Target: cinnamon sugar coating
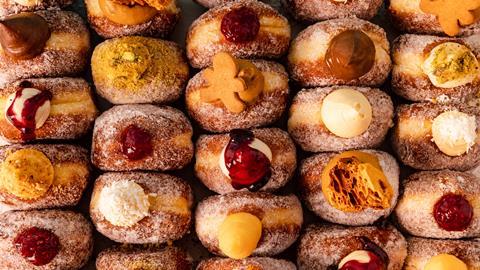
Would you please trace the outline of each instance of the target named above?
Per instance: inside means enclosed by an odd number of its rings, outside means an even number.
[[[29,6],[25,6],[18,3],[13,0],[4,0],[0,2],[0,18],[11,14],[15,14],[23,12],[29,12],[43,10],[54,10],[61,9],[72,4],[75,1],[71,0],[46,0],[36,1],[35,5]]]

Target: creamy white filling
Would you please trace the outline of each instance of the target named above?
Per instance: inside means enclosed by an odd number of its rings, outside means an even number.
[[[352,261],[356,261],[360,263],[365,264],[370,262],[370,257],[368,251],[362,250],[358,250],[353,252],[352,252],[342,259],[338,266],[338,269],[341,269],[347,262]]]
[[[22,94],[16,99],[16,92],[9,95],[7,100],[5,110],[6,114],[9,107],[13,104],[13,114],[16,119],[22,119],[22,112],[25,106],[25,101],[41,93],[41,91],[37,89],[33,88],[25,88],[21,90]],[[44,125],[50,114],[50,110],[51,106],[50,100],[46,100],[43,105],[38,108],[35,115],[36,130]],[[12,124],[10,117],[5,114],[5,118]]]

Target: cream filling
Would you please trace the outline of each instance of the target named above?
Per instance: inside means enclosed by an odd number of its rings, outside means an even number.
[[[37,89],[33,88],[23,88],[21,96],[17,97],[16,98],[17,92],[12,93],[8,96],[5,108],[5,117],[9,123],[13,125],[12,119],[7,115],[8,109],[13,103],[13,113],[16,119],[22,119],[22,112],[25,106],[25,102],[29,99],[41,93],[41,91]],[[50,114],[51,103],[48,99],[43,105],[38,108],[35,115],[35,119],[36,129],[42,127],[48,118]]]
[[[468,152],[476,142],[477,134],[476,129],[477,129],[475,116],[471,116],[462,112],[454,111],[449,111],[441,114],[435,118],[432,124],[432,140],[442,152],[450,156],[458,156]]]
[[[358,250],[353,252],[352,252],[342,259],[338,266],[338,269],[341,269],[347,262],[352,261],[356,261],[360,263],[365,264],[370,262],[370,257],[368,251],[362,250]]]

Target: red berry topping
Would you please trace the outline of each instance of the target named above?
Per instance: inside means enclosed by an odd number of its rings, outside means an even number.
[[[369,262],[365,263],[355,260],[351,260],[345,263],[340,269],[341,270],[385,270],[386,268],[384,263],[374,252],[368,251],[367,250],[368,255],[370,258]]]
[[[452,194],[446,194],[439,199],[434,206],[434,212],[433,214],[438,226],[447,231],[462,231],[466,229],[470,224],[472,220],[473,214],[473,209],[469,202],[462,195]]]
[[[254,135],[250,131],[244,130],[233,130],[230,134],[230,140],[225,150],[224,156],[225,164],[232,182],[231,183],[234,188],[237,189],[247,188],[251,191],[256,191],[265,185],[270,177],[271,174],[270,161],[266,155],[260,151],[249,146],[255,140]]]
[[[138,160],[143,158],[151,154],[153,150],[152,145],[152,138],[149,132],[137,126],[132,124],[127,127],[121,134],[122,152],[128,159],[133,160]]]
[[[13,101],[6,111],[6,116],[15,127],[21,131],[23,141],[29,141],[35,139],[36,120],[35,120],[38,109],[48,101],[52,99],[52,94],[48,91],[41,91],[37,94],[25,100],[20,114],[16,114],[14,110],[15,105],[24,93],[24,89],[32,85],[27,81],[21,83],[20,87],[23,87],[15,93],[15,97]]]
[[[248,42],[254,40],[258,33],[260,28],[260,24],[259,19],[255,11],[250,8],[246,7],[241,7],[231,11],[224,15],[221,24],[221,31],[224,36],[228,41],[236,43],[241,43]]]
[[[51,262],[55,257],[58,253],[60,249],[60,243],[58,237],[53,233],[48,230],[35,227],[33,227],[23,231],[19,234],[18,234],[14,240],[14,244],[18,252],[31,263],[37,266],[45,265]]]

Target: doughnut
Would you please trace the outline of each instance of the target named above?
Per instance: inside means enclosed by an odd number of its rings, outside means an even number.
[[[149,105],[120,105],[112,107],[96,119],[93,132],[92,151],[92,163],[98,168],[105,171],[157,170],[162,171],[180,169],[187,165],[193,157],[192,127],[186,116],[180,111],[172,107]]]
[[[334,19],[320,22],[306,28],[292,42],[288,56],[288,67],[291,77],[303,87],[315,87],[335,85],[348,85],[377,87],[383,84],[389,74],[391,68],[390,49],[385,31],[380,27],[367,21],[355,18],[344,18],[342,19]]]
[[[87,150],[78,146],[57,144],[49,145],[36,144],[32,145],[19,145],[16,144],[0,147],[0,213],[13,210],[21,210],[51,208],[71,206],[77,205],[88,183],[90,176],[90,169]]]
[[[408,239],[408,254],[405,263],[405,270],[437,270],[450,269],[461,270],[476,269],[480,268],[480,242],[469,240],[443,240],[425,239],[413,237]]]
[[[344,86],[334,86],[323,88],[303,89],[297,93],[290,108],[290,113],[288,121],[288,130],[292,137],[303,150],[311,152],[340,151],[362,148],[372,148],[380,146],[388,132],[389,128],[393,126],[393,115],[394,111],[393,104],[389,95],[379,89]]]
[[[369,225],[379,220],[387,218],[393,210],[397,202],[399,191],[399,167],[396,161],[392,156],[385,152],[373,150],[362,150],[360,151],[348,151],[340,153],[323,153],[315,155],[302,161],[300,168],[300,188],[308,208],[324,220],[335,223],[354,226]]]
[[[5,87],[9,84],[21,79],[27,79],[35,77],[59,77],[80,74],[85,68],[90,48],[90,38],[88,30],[83,20],[78,14],[68,11],[38,11],[33,13],[28,12],[6,17],[0,25],[0,68],[0,89]]]
[[[181,48],[175,43],[152,38],[135,36],[110,39],[99,44],[94,50],[91,63],[93,80],[98,94],[113,104],[140,103],[163,103],[178,100],[188,80],[189,68]]]
[[[84,0],[87,13],[88,20],[93,30],[100,36],[106,39],[111,38],[125,36],[147,36],[163,38],[167,37],[174,29],[180,17],[180,10],[177,6],[176,0]]]
[[[0,18],[11,14],[15,14],[23,12],[29,12],[41,10],[52,9],[60,9],[70,5],[75,1],[72,0],[4,0],[0,2]]]
[[[354,16],[361,19],[368,20],[372,19],[375,16],[382,5],[383,1],[381,0],[310,0],[306,1],[302,0],[286,0],[285,3],[290,12],[296,19],[309,22],[322,21],[332,19],[350,17]]]
[[[305,234],[301,236],[297,257],[297,265],[299,270],[316,270],[339,269],[378,269],[401,270],[407,253],[407,243],[404,237],[393,226],[379,227],[370,226],[368,227],[347,227],[336,225],[310,225],[306,230]],[[348,265],[356,265],[361,268],[349,268]]]
[[[397,107],[395,126],[392,137],[392,146],[398,157],[404,164],[416,169],[423,170],[433,170],[448,169],[464,171],[472,168],[476,166],[480,163],[480,141],[478,137],[480,122],[480,110],[476,107],[464,105],[447,105],[427,103],[419,103],[408,105],[401,105]]]
[[[191,188],[184,180],[174,176],[158,173],[124,172],[111,172],[101,175],[95,182],[90,207],[90,215],[97,230],[104,235],[114,241],[121,243],[137,244],[164,243],[168,241],[180,239],[189,229],[191,222],[191,209],[193,202],[193,197]]]
[[[480,179],[469,173],[444,170],[440,171],[425,171],[412,174],[404,181],[404,192],[399,201],[395,211],[395,216],[399,225],[405,230],[411,234],[416,236],[434,238],[448,238],[453,239],[469,237],[480,237],[480,214],[478,198],[480,194]]]
[[[239,0],[237,1],[231,1],[213,8],[206,12],[193,22],[188,31],[186,42],[186,51],[190,64],[195,68],[204,68],[210,66],[215,55],[220,52],[227,52],[238,58],[279,58],[287,52],[289,46],[291,35],[291,29],[288,20],[270,6],[264,3],[254,0]]]
[[[420,6],[421,0],[389,0],[390,3],[388,7],[388,13],[389,13],[394,25],[400,30],[404,32],[414,33],[442,35],[447,34],[452,36],[455,35],[468,36],[474,33],[480,33],[480,5],[474,13],[475,18],[471,23],[463,25],[458,23],[456,19],[452,16],[461,16],[466,13],[461,11],[447,8],[444,11],[447,20],[454,24],[450,25],[445,29],[440,25],[438,17],[430,12],[424,12]],[[439,6],[448,2],[457,2],[455,4],[461,9],[465,9],[466,1],[457,1],[437,1]],[[471,3],[473,1],[467,1]]]
[[[96,270],[121,270],[144,269],[181,270],[192,270],[192,264],[191,259],[187,253],[180,249],[172,246],[161,249],[157,248],[150,248],[144,249],[119,246],[102,251],[98,256],[96,260]]]
[[[212,253],[235,259],[243,259],[249,256],[272,256],[280,253],[293,244],[299,235],[303,220],[303,214],[301,204],[295,195],[279,196],[263,192],[236,192],[223,195],[212,196],[205,199],[198,204],[195,215],[195,227],[197,235],[202,244]]]
[[[462,103],[471,99],[476,95],[480,86],[480,51],[479,34],[470,37],[454,38],[407,34],[399,37],[394,41],[392,52],[393,56],[392,87],[395,93],[409,100],[417,102],[427,101],[441,103]]]
[[[7,269],[28,270],[32,269],[52,270],[63,269],[81,269],[87,262],[92,252],[93,243],[92,226],[81,214],[70,211],[52,210],[35,210],[33,211],[17,211],[7,212],[0,215],[0,255],[2,259],[0,261],[0,269]]]
[[[30,79],[17,81],[0,90],[0,108],[1,113],[0,122],[0,135],[6,140],[11,143],[20,143],[31,140],[58,139],[77,139],[82,137],[92,129],[94,121],[98,113],[92,97],[92,92],[90,86],[84,79],[76,78],[43,78],[41,79]]]
[[[246,129],[268,125],[279,119],[283,113],[287,105],[289,91],[288,76],[283,66],[277,63],[262,60],[248,61],[233,58],[230,54],[220,53],[215,56],[216,61],[212,68],[202,70],[198,73],[188,82],[185,96],[188,113],[203,129],[213,132],[227,132],[233,129]],[[239,96],[236,92],[245,90],[249,96]],[[252,77],[246,77],[246,72],[254,73]],[[222,76],[229,76],[230,80],[222,79]],[[238,86],[239,80],[246,83]]]
[[[284,260],[271,258],[267,257],[252,257],[240,260],[235,260],[227,258],[222,258],[218,257],[201,261],[195,270],[215,270],[219,269],[228,270],[248,270],[252,269],[257,270],[276,270],[280,269],[285,270],[297,270],[296,266],[292,263],[288,261]]]
[[[196,143],[195,164],[194,171],[196,176],[203,184],[216,193],[223,194],[240,190],[246,190],[255,191],[259,190],[272,192],[284,186],[293,176],[296,166],[296,147],[286,131],[276,128],[264,128],[266,129],[240,130],[234,130],[230,134],[208,135],[201,135]],[[241,152],[240,162],[233,159],[231,155]],[[243,176],[247,172],[252,172],[251,168],[256,168],[255,172],[247,173],[247,177]]]

